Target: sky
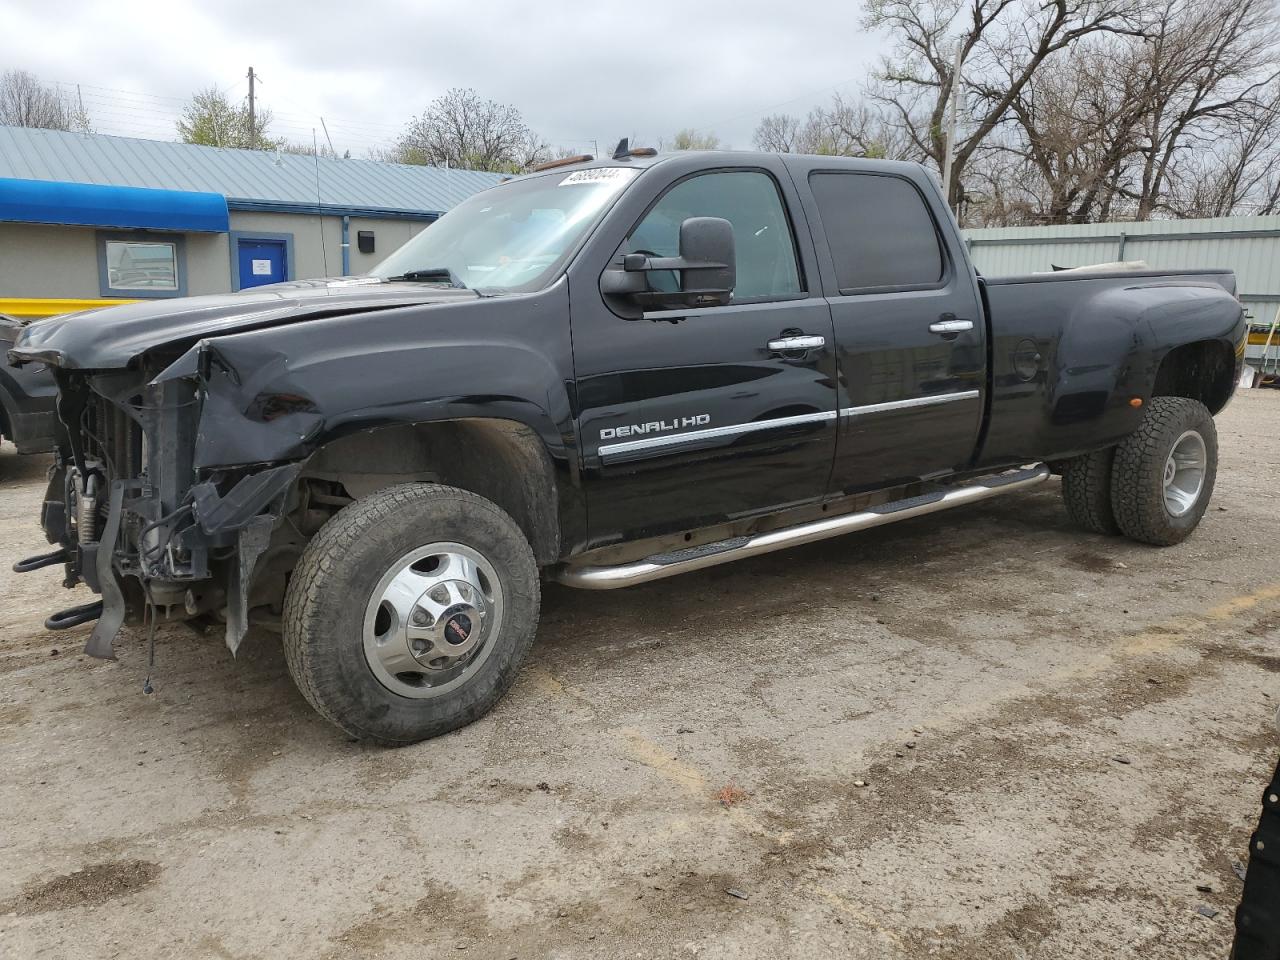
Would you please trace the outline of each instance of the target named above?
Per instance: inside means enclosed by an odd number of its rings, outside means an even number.
[[[775,112],[803,113],[839,92],[854,95],[878,57],[883,40],[860,27],[861,4],[820,0],[805,7],[755,0],[652,0],[624,3],[616,0],[458,3],[399,0],[165,0],[0,0],[0,70],[25,69],[83,101],[97,133],[175,140],[174,121],[191,92],[215,84],[236,100],[246,96],[249,65],[259,77],[258,102],[273,112],[272,134],[300,142],[323,141],[322,116],[336,150],[358,156],[393,140],[406,121],[451,87],[473,87],[481,96],[519,107],[529,125],[554,146],[590,152],[607,149],[623,135],[649,145],[686,127],[715,132],[726,146],[750,149],[752,131],[763,116]]]

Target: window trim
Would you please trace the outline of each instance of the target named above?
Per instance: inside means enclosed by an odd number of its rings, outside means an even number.
[[[254,241],[283,242],[285,246],[285,278],[283,282],[296,280],[294,249],[294,233],[279,233],[251,230],[233,230],[228,232],[228,245],[230,257],[230,276],[232,292],[238,292],[243,289],[240,282],[239,259],[239,242],[243,240]]]
[[[187,274],[185,252],[185,238],[183,234],[148,231],[117,231],[97,230],[95,234],[95,246],[98,270],[100,296],[104,299],[169,299],[187,296]],[[107,258],[107,242],[165,243],[174,246],[174,257],[176,289],[162,290],[151,288],[123,288],[110,286]]]
[[[923,292],[943,290],[952,285],[956,275],[955,264],[944,233],[931,205],[921,189],[910,177],[895,173],[832,168],[815,168],[807,172],[806,183],[819,217],[839,296],[862,296],[895,293]],[[901,284],[855,287],[838,287],[838,269],[826,223],[822,220],[823,206],[813,187],[813,178],[817,175],[837,174],[843,176],[891,178],[907,184],[919,198],[933,227],[943,267],[941,279],[934,283]]]
[[[812,296],[797,236],[796,223],[779,180],[771,171],[763,167],[743,165],[696,170],[681,176],[667,185],[645,208],[627,230],[622,241],[611,257],[605,270],[611,269],[637,229],[671,190],[692,179],[726,173],[756,173],[764,175],[773,186],[788,228],[799,288],[796,293],[768,295],[745,298],[733,298],[727,304],[697,308],[674,308],[643,311],[643,316],[623,319],[660,319],[674,312],[683,311],[682,315],[699,315],[723,310],[734,306],[767,303],[784,303],[807,299]]]

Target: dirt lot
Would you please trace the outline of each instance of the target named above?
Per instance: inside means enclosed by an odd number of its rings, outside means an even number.
[[[547,587],[539,641],[514,692],[487,719],[444,739],[393,752],[350,743],[310,711],[289,681],[278,641],[255,634],[233,661],[220,640],[175,627],[160,632],[155,695],[143,695],[146,649],[140,635],[125,636],[111,664],[81,657],[86,630],[51,635],[40,626],[49,611],[83,599],[61,589],[58,569],[14,576],[11,561],[42,546],[34,523],[43,461],[0,453],[0,810],[0,955],[7,957],[425,958],[736,957],[1225,957],[1240,882],[1234,873],[1280,744],[1271,722],[1280,699],[1280,515],[1280,393],[1243,393],[1220,419],[1223,466],[1212,511],[1189,543],[1163,551],[1068,529],[1055,482],[1028,494],[619,593],[589,594]]]

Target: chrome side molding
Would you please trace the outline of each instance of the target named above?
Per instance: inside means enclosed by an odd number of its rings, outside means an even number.
[[[841,417],[855,417],[913,408],[930,406],[960,401],[978,400],[981,391],[974,389],[965,391],[937,394],[894,401],[843,408],[840,412]]]
[[[745,536],[651,556],[635,562],[611,566],[589,565],[560,565],[548,571],[548,579],[581,589],[604,590],[632,586],[699,569],[973,503],[1031,487],[1043,482],[1050,476],[1050,469],[1042,463],[1032,466],[983,478],[958,487],[938,490],[902,500],[879,505],[857,513],[827,518],[752,536]]]

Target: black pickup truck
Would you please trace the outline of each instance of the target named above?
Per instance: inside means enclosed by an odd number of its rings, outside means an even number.
[[[65,563],[68,586],[83,581],[103,599],[52,615],[50,628],[96,620],[88,652],[108,657],[121,624],[163,617],[222,622],[233,652],[252,621],[282,631],[289,669],[311,705],[350,734],[394,745],[437,735],[481,717],[506,691],[536,632],[542,577],[590,590],[620,587],[1023,490],[1059,472],[1069,513],[1087,529],[1172,545],[1198,525],[1213,490],[1217,453],[1213,416],[1230,400],[1242,361],[1246,321],[1229,272],[1220,270],[978,277],[932,176],[914,164],[809,156],[714,152],[659,155],[620,147],[610,159],[565,161],[472,196],[363,278],[281,284],[230,295],[134,304],[30,325],[9,358],[53,367],[66,434],[43,508],[42,525],[55,550],[18,566]]]

